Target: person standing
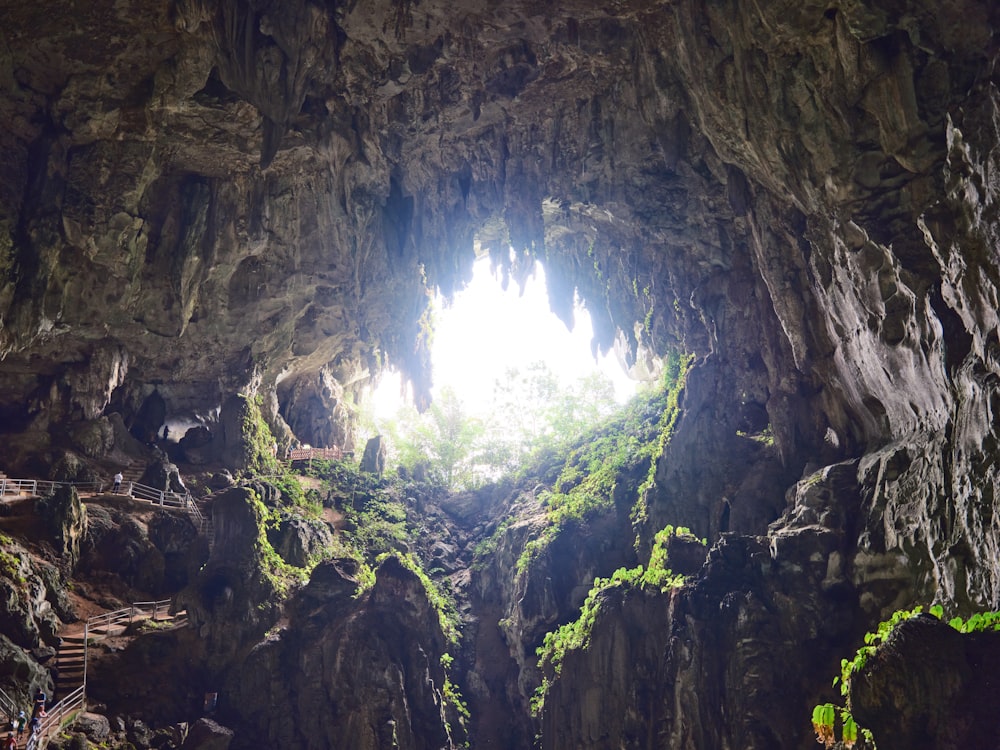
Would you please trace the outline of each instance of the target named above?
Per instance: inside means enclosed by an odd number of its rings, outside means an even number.
[[[21,710],[17,718],[16,724],[17,738],[19,742],[22,737],[27,723],[27,718],[24,710]]]
[[[17,750],[17,741],[14,737],[14,733],[9,732],[3,744],[3,750]]]
[[[120,471],[114,475],[113,493],[117,494],[120,490],[123,479],[122,473]]]

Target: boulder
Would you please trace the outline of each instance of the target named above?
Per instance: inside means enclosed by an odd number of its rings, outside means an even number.
[[[284,515],[276,526],[268,529],[267,536],[275,550],[287,564],[306,568],[310,561],[332,547],[334,538],[329,526],[324,521],[307,519],[300,516]]]
[[[99,714],[84,711],[78,714],[76,718],[71,725],[71,729],[80,732],[86,736],[89,741],[96,743],[100,743],[107,739],[110,734],[111,728],[109,720],[106,716]]]
[[[228,750],[234,735],[234,731],[211,719],[202,717],[191,725],[188,735],[182,746],[182,750]]]
[[[366,445],[360,465],[361,471],[381,476],[385,469],[387,451],[384,439],[380,434],[369,439]]]

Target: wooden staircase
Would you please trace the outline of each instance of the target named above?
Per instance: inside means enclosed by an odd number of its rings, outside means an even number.
[[[79,633],[73,632],[68,632],[61,636],[61,641],[56,658],[56,665],[58,670],[52,703],[83,685],[85,677],[85,648],[84,635],[82,629]]]

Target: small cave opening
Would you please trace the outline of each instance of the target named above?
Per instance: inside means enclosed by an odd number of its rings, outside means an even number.
[[[205,579],[201,587],[201,592],[203,600],[209,607],[213,609],[225,606],[232,601],[238,584],[232,577],[223,572],[216,572]]]

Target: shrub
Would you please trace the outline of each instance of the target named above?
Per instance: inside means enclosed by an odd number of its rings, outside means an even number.
[[[851,678],[865,667],[868,660],[901,622],[917,615],[924,610],[918,606],[910,610],[898,610],[887,620],[879,623],[878,627],[864,636],[864,645],[860,647],[852,659],[841,659],[841,674],[833,679],[833,686],[840,684],[841,694],[845,700],[845,706],[828,703],[815,706],[812,715],[812,723],[818,742],[829,748],[837,743],[837,722],[839,718],[840,740],[846,748],[852,748],[858,741],[859,736],[874,750],[876,745],[874,736],[869,729],[857,725],[846,702],[849,696]],[[987,630],[1000,630],[1000,612],[989,611],[974,614],[967,621],[960,617],[952,618],[947,624],[962,633],[980,632]],[[943,618],[943,606],[935,605],[929,608],[928,613],[939,619]]]

